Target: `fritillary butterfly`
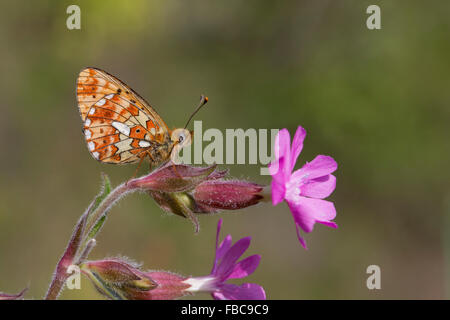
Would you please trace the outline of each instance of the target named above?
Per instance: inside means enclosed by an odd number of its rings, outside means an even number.
[[[85,68],[80,73],[77,80],[77,97],[78,105],[83,124],[83,130],[88,148],[92,156],[97,160],[104,163],[121,164],[140,162],[147,157],[150,162],[150,166],[156,166],[168,161],[171,155],[179,150],[190,142],[190,132],[185,129],[170,130],[155,110],[141,97],[133,90],[120,80],[104,71],[96,68]],[[202,105],[208,100],[205,96]]]

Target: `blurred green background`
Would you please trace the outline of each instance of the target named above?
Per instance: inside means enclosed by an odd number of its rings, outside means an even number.
[[[332,155],[339,163],[337,189],[329,199],[336,203],[338,230],[319,225],[306,238],[310,250],[304,251],[297,241],[293,220],[286,204],[275,207],[265,204],[220,216],[224,218],[223,235],[231,233],[234,239],[249,235],[253,237],[248,254],[262,254],[261,267],[247,280],[263,285],[269,299],[339,299],[446,298],[446,274],[450,271],[445,266],[445,213],[450,211],[445,201],[449,195],[450,129],[450,62],[449,1],[235,1],[21,1],[1,1],[0,20],[0,89],[2,93],[0,129],[0,291],[17,292],[29,284],[28,298],[40,299],[45,293],[55,265],[65,247],[75,222],[99,190],[101,172],[107,173],[115,186],[129,178],[137,167],[100,164],[91,157],[85,145],[75,97],[75,82],[79,71],[86,66],[99,67],[121,78],[151,103],[171,127],[183,126],[202,92],[211,100],[195,119],[203,121],[203,128],[288,128],[292,133],[299,124],[309,131],[299,165],[319,154]],[[90,258],[124,255],[142,262],[146,268],[172,271],[197,276],[208,274],[212,265],[216,224],[219,216],[200,216],[201,233],[194,236],[192,224],[176,216],[166,216],[146,194],[132,194],[114,207]],[[236,165],[230,167],[232,176],[269,184],[271,178],[259,175],[260,165]],[[88,280],[82,279],[82,290],[65,290],[61,299],[100,299]],[[371,31],[366,28],[366,8],[371,4],[381,5],[382,29]],[[368,290],[366,268],[373,263],[381,267],[381,290]],[[66,9],[72,3],[81,7],[81,30],[68,30]],[[208,299],[206,294],[194,298]]]

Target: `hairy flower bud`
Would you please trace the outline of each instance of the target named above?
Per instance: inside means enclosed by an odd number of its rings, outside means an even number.
[[[206,179],[211,175],[215,176],[219,173],[214,173],[216,165],[214,165],[207,167],[196,167],[185,165],[176,165],[172,163],[169,163],[164,166],[143,177],[131,180],[128,184],[130,188],[137,188],[149,191],[155,191],[172,193],[175,192],[182,192],[193,189],[197,185]]]
[[[138,183],[143,188],[147,188],[148,192],[163,210],[185,217],[190,218],[191,212],[196,213],[215,213],[221,210],[238,210],[258,203],[264,198],[262,194],[264,186],[251,182],[240,180],[225,180],[223,179],[228,172],[227,170],[221,171],[215,170],[215,166],[201,168],[184,165],[167,166],[157,174],[153,174],[129,183]],[[174,185],[179,186],[184,185],[188,185],[192,188],[175,188]],[[174,172],[180,173],[181,177],[177,177]],[[186,180],[185,182],[177,181],[177,179]]]
[[[93,283],[100,293],[111,299],[137,299],[140,295],[153,289],[156,287],[156,283],[136,266],[124,260],[118,259],[105,259],[107,260],[89,261],[81,265],[81,270]]]
[[[215,169],[215,165],[203,168],[183,165],[168,164],[145,177],[129,181],[130,188],[138,188],[147,190],[149,194],[163,210],[187,218],[194,224],[197,233],[199,230],[199,223],[196,214],[209,213],[215,213],[221,210],[237,210],[259,203],[264,197],[262,194],[264,187],[255,183],[237,180],[225,180],[223,179],[228,172],[227,170],[221,171]]]
[[[139,267],[131,263],[121,259],[107,259],[98,261],[90,261],[82,264],[81,269],[85,275],[87,275],[100,293],[110,299],[119,300],[163,300],[175,299],[191,293],[187,289],[191,286],[184,282],[186,278],[171,272],[158,271],[142,272]]]
[[[204,181],[195,188],[192,193],[196,204],[204,208],[232,210],[241,209],[258,203],[263,197],[260,193],[264,187],[258,184],[245,181],[216,179],[218,180],[212,180]]]

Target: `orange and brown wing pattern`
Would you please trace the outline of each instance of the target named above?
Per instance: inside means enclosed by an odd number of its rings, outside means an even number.
[[[150,106],[145,100],[120,80],[101,70],[93,68],[86,68],[80,72],[77,82],[77,100],[84,127],[85,138],[89,149],[93,157],[100,161],[110,163],[130,163],[139,161],[141,157],[145,155],[145,151],[165,143],[170,139],[170,133],[166,125],[159,115]]]

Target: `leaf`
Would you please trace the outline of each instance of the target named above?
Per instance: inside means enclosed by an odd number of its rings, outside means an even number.
[[[89,242],[89,240],[94,238],[102,226],[106,219],[106,215],[105,215],[101,217],[96,224],[91,230],[87,238]]]
[[[111,184],[109,179],[107,175],[103,173],[102,174],[102,180],[103,180],[101,192],[98,194],[92,203],[89,209],[88,214],[88,218],[89,220],[91,214],[96,211],[96,210],[102,202],[111,192]],[[86,239],[85,238],[85,243],[86,243],[91,239],[93,239],[101,228],[106,219],[106,215],[103,215],[91,229]]]
[[[101,192],[97,195],[92,204],[89,211],[89,214],[93,212],[98,208],[100,204],[108,195],[111,191],[111,184],[109,179],[107,175],[103,173],[102,174],[102,187]]]

